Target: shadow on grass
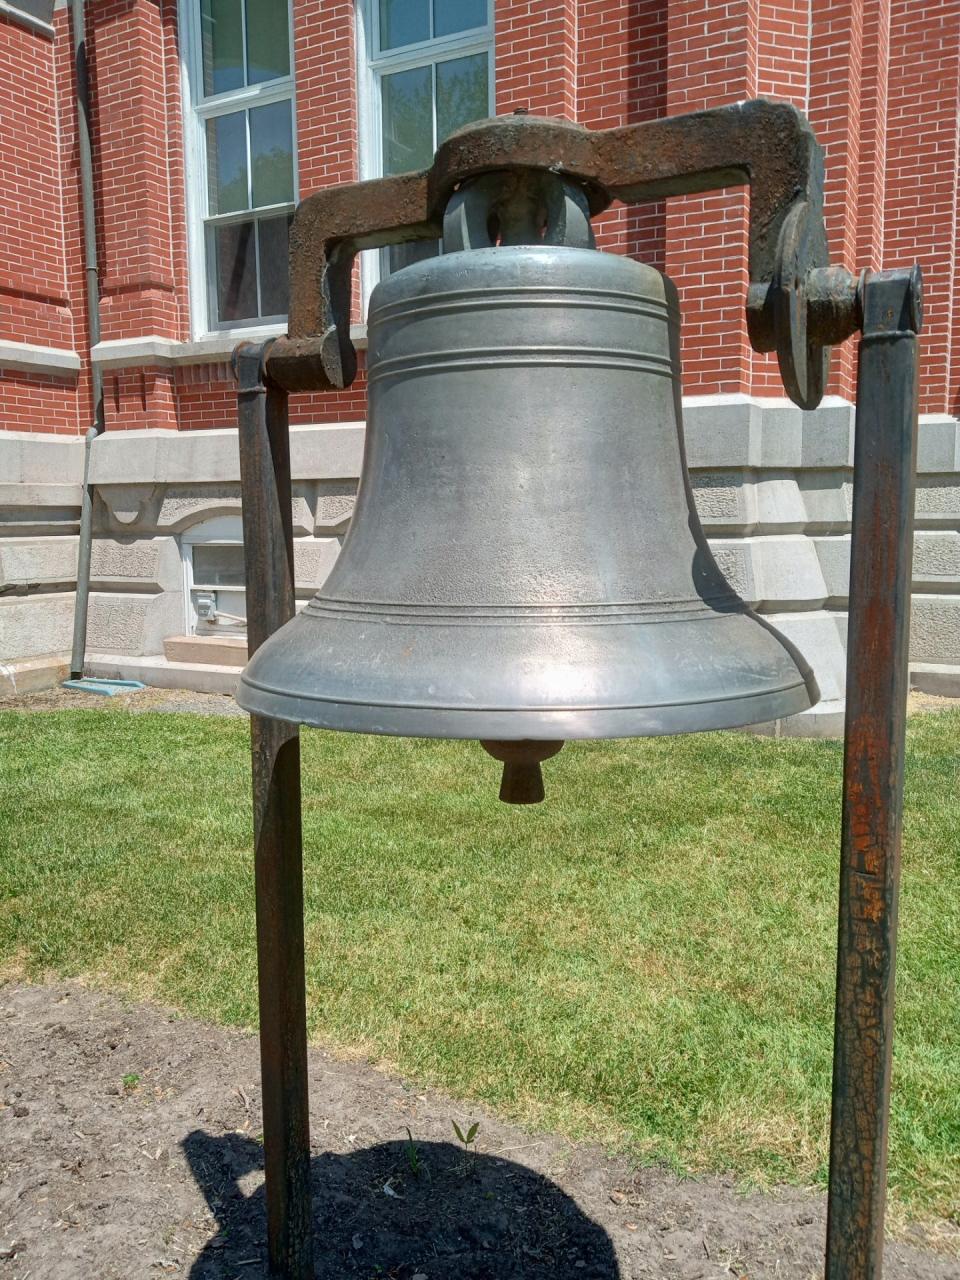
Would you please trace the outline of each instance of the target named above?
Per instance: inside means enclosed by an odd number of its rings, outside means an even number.
[[[322,1154],[311,1161],[315,1271],[323,1280],[357,1277],[367,1280],[409,1280],[418,1275],[433,1280],[525,1280],[549,1276],[559,1280],[616,1280],[621,1275],[609,1237],[555,1183],[526,1167],[495,1156],[466,1154],[451,1144],[395,1141],[345,1154]],[[184,1140],[182,1149],[220,1229],[192,1265],[189,1280],[260,1280],[267,1276],[263,1177],[252,1177],[257,1189],[247,1194],[240,1180],[263,1169],[261,1144],[236,1133],[215,1137],[197,1129]]]

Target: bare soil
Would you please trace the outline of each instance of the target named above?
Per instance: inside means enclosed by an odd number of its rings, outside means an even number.
[[[0,710],[10,710],[36,712],[71,710],[102,710],[121,709],[135,713],[150,712],[186,712],[209,715],[248,716],[232,696],[175,689],[146,688],[107,696],[86,691],[66,689],[58,685],[47,689],[16,694],[0,694]]]
[[[742,1194],[727,1179],[680,1180],[661,1169],[643,1169],[560,1137],[522,1132],[485,1112],[312,1048],[310,1059],[316,1276],[388,1280],[636,1280],[669,1276],[678,1280],[809,1280],[821,1274],[825,1214],[823,1196],[797,1189]],[[0,1276],[5,1280],[99,1280],[177,1276],[200,1280],[258,1280],[266,1275],[258,1046],[253,1035],[211,1026],[69,983],[35,986],[8,983],[0,988]],[[960,1262],[917,1241],[887,1244],[886,1280],[958,1280]],[[452,1135],[452,1121],[481,1123],[474,1146],[466,1154]]]

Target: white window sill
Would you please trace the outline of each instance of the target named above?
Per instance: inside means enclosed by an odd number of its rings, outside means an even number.
[[[62,377],[76,376],[81,367],[81,357],[76,351],[8,340],[0,340],[0,368],[31,373],[55,375]]]
[[[6,0],[0,0],[0,14],[12,22],[36,33],[50,40],[54,40],[55,32],[53,25],[39,16],[23,9],[14,3],[10,3]]]
[[[228,362],[237,344],[244,341],[257,342],[282,335],[285,331],[284,326],[273,325],[258,329],[236,329],[209,334],[188,342],[180,342],[157,335],[147,335],[140,337],[99,343],[92,350],[92,358],[102,369],[146,366],[170,366]],[[365,349],[367,344],[366,325],[351,326],[351,338],[358,349]]]

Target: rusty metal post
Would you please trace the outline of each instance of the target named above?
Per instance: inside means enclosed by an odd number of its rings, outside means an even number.
[[[850,587],[837,988],[826,1266],[826,1280],[880,1280],[882,1265],[905,739],[916,441],[921,284],[919,269],[868,274],[862,289],[863,333],[858,374]]]
[[[260,1031],[269,1275],[287,1280],[313,1280],[307,1070],[299,734],[296,726],[252,715],[251,724]],[[238,410],[249,653],[295,614],[287,392],[270,384],[264,370],[268,345],[242,344],[233,357],[238,380]]]

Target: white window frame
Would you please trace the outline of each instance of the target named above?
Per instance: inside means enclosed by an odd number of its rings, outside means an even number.
[[[207,247],[208,203],[205,124],[208,119],[235,110],[290,100],[293,147],[293,202],[223,216],[222,222],[240,221],[293,211],[299,200],[299,187],[293,17],[292,0],[287,2],[290,43],[290,73],[288,77],[208,96],[203,95],[203,80],[200,0],[178,0],[178,29],[180,33],[181,92],[184,133],[185,187],[191,336],[195,340],[206,337],[250,337],[253,332],[267,336],[286,332],[286,316],[261,317],[245,322],[221,322],[215,317],[213,263]]]
[[[383,177],[383,148],[381,84],[383,75],[483,52],[488,53],[488,116],[495,114],[495,49],[494,0],[487,0],[487,21],[486,26],[405,46],[379,54],[379,0],[356,0],[359,159],[359,170],[362,181]],[[361,283],[364,317],[371,292],[381,277],[381,256],[379,250],[368,250],[361,255]],[[434,113],[433,130],[436,134],[436,99],[434,95],[433,104]]]
[[[193,596],[194,591],[207,589],[201,583],[198,587],[195,579],[193,553],[195,546],[244,546],[241,516],[230,515],[210,517],[191,526],[182,533],[180,541],[183,577],[185,634],[189,636],[217,634],[215,629],[197,631],[199,619]],[[246,635],[246,624],[242,627],[224,627],[223,634]],[[209,587],[212,592],[219,590],[245,594],[245,585],[240,587]]]

